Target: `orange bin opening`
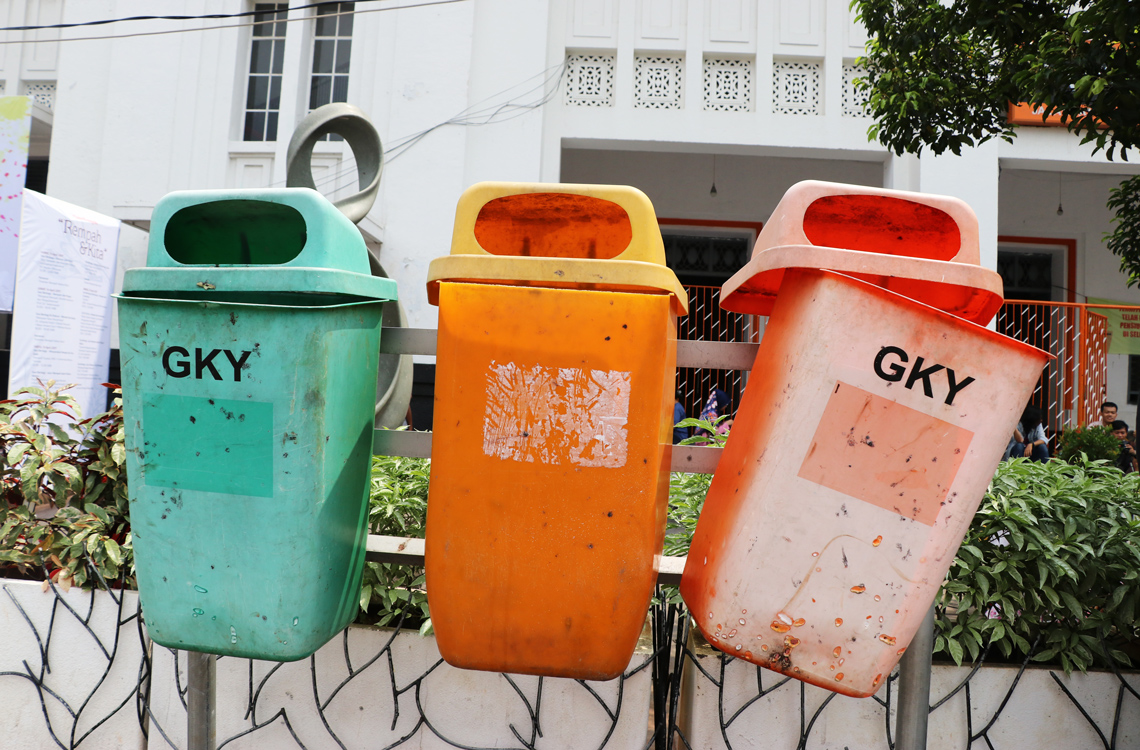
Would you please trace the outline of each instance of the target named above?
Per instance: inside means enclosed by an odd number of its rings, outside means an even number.
[[[530,193],[500,197],[486,203],[480,210],[474,226],[474,234],[481,247],[489,253],[502,256],[611,259],[621,254],[631,244],[632,228],[628,214],[622,207],[611,201],[590,196],[562,193]]]
[[[816,199],[806,209],[801,225],[806,236],[813,245],[893,255],[947,261],[958,255],[961,244],[961,235],[957,222],[947,213],[935,207],[903,199],[877,195],[856,195],[829,195]]]

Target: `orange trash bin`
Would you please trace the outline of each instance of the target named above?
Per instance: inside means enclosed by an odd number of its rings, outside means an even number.
[[[435,259],[429,268],[428,299],[439,306],[435,404],[426,542],[426,578],[432,620],[441,654],[448,663],[463,668],[603,680],[618,676],[630,661],[654,590],[667,510],[675,379],[676,319],[687,311],[687,297],[665,262],[662,241],[650,200],[632,187],[482,183],[469,188],[459,200],[451,255]]]
[[[984,328],[1002,302],[1000,276],[978,265],[977,221],[969,207],[953,198],[807,181],[791,187],[764,228],[750,262],[722,288],[724,309],[770,316],[753,369],[701,515],[684,570],[680,591],[705,638],[722,651],[830,690],[859,698],[874,694],[904,652],[930,607],[1049,354]]]

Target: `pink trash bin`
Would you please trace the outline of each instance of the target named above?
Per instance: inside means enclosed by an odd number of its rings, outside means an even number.
[[[770,315],[758,355],[696,529],[680,590],[706,640],[724,652],[836,692],[860,698],[874,694],[905,650],[930,607],[1049,354],[982,327],[1002,304],[1000,276],[977,265],[977,220],[965,203],[949,198],[810,181],[790,188],[759,237],[751,262],[724,286],[721,306],[732,311]],[[818,246],[811,241],[843,242],[847,247]]]

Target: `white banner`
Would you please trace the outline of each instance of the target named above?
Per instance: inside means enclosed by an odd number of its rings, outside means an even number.
[[[0,97],[0,311],[12,311],[21,216],[21,199],[25,181],[28,156],[31,122],[31,98],[26,96]]]
[[[28,190],[24,194],[12,324],[9,394],[21,387],[54,380],[60,385],[77,384],[69,393],[77,400],[85,418],[105,410],[107,389],[100,384],[107,380],[112,302],[120,221]]]

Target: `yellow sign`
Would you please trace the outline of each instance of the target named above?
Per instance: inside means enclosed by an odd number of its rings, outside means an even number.
[[[1106,299],[1088,298],[1088,303],[1098,305],[1117,305],[1121,307],[1102,307],[1090,308],[1090,311],[1103,316],[1108,320],[1107,327],[1110,335],[1108,353],[1113,354],[1140,355],[1140,307],[1117,301]]]

